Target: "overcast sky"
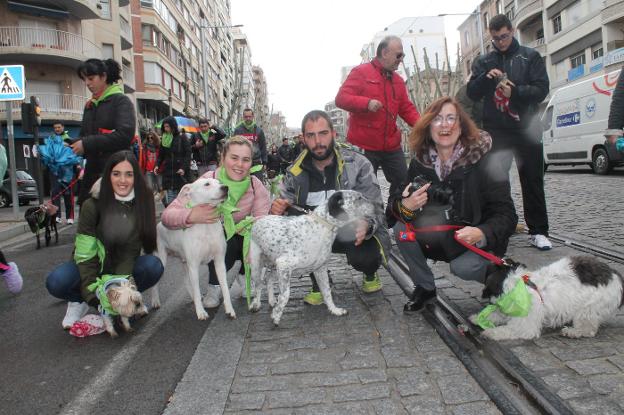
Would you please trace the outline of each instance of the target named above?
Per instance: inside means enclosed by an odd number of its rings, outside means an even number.
[[[247,35],[252,54],[252,64],[261,66],[266,77],[269,95],[269,105],[286,116],[288,127],[297,127],[305,114],[312,109],[323,109],[325,104],[334,99],[340,84],[340,70],[342,66],[360,64],[360,53],[362,46],[372,40],[376,33],[402,17],[433,16],[443,13],[469,13],[475,10],[479,0],[446,0],[442,1],[404,0],[315,0],[311,1],[291,0],[231,0],[232,12],[232,24],[243,24],[243,32]],[[453,61],[459,39],[457,28],[468,16],[448,16],[444,18],[450,56]]]

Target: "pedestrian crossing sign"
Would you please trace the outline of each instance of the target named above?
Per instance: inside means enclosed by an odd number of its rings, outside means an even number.
[[[0,66],[0,101],[16,101],[25,99],[25,93],[24,86],[25,84],[24,65],[8,65],[6,66]]]

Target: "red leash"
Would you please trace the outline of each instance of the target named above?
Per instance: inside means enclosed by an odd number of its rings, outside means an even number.
[[[71,181],[67,187],[52,197],[51,196],[50,202],[52,202],[58,198],[68,190],[72,188],[77,182],[79,179],[79,175]]]
[[[438,225],[418,228],[414,228],[411,224],[405,222],[406,228],[408,231],[416,233],[435,232],[442,232],[447,231],[454,230],[454,239],[460,244],[465,247],[469,250],[483,257],[493,263],[497,265],[506,265],[504,260],[473,245],[471,245],[462,240],[459,239],[456,231],[465,227],[460,225]]]

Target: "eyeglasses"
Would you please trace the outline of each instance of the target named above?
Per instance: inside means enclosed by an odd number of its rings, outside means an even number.
[[[510,38],[511,37],[511,33],[506,33],[499,36],[492,36],[492,40],[496,42],[501,42],[506,40]]]
[[[405,53],[399,53],[396,55],[396,59],[403,59],[405,57]]]
[[[457,115],[451,114],[444,117],[438,114],[432,121],[432,125],[438,126],[442,125],[445,121],[447,125],[454,125],[457,121],[459,117]]]

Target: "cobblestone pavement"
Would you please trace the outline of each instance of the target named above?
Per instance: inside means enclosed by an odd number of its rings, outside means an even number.
[[[528,368],[532,370],[579,414],[624,414],[624,308],[606,324],[594,339],[569,339],[559,335],[558,330],[545,331],[540,339],[533,341],[501,342],[502,346],[509,348]],[[624,226],[624,194],[621,190],[624,185],[624,171],[617,169],[612,175],[600,176],[592,174],[589,169],[575,168],[551,167],[545,177],[545,185],[551,232],[620,252],[624,251],[624,238],[621,231]],[[481,284],[465,281],[451,275],[447,264],[438,263],[434,267],[436,275],[440,277],[436,282],[442,293],[446,295],[468,315],[480,310],[484,303],[480,300]],[[511,238],[508,255],[524,263],[532,269],[551,263],[567,255],[579,255],[579,252],[567,246],[555,243],[552,251],[542,252],[538,251],[528,245],[526,235],[518,234]],[[521,223],[523,221],[520,187],[517,174],[512,167],[512,192]],[[610,262],[611,266],[624,275],[624,265]]]
[[[290,301],[279,328],[273,328],[265,301],[259,314],[248,314],[243,300],[235,301],[238,320],[228,321],[220,309],[208,329],[164,414],[210,413],[329,414],[495,414],[500,412],[421,315],[403,315],[402,307],[407,298],[384,269],[380,272],[384,285],[382,292],[368,295],[360,293],[361,277],[348,266],[343,256],[332,256],[331,265],[335,302],[349,310],[347,317],[330,316],[325,306],[306,306],[301,299],[309,288],[309,279],[293,280]],[[624,412],[624,313],[620,312],[592,339],[573,340],[560,337],[557,331],[549,331],[536,341],[501,342],[508,348],[579,414],[620,414]],[[621,210],[621,172],[611,176],[599,176],[574,170],[558,171],[556,167],[546,175],[546,187],[552,231],[611,248],[622,245],[621,231],[624,220]],[[468,315],[483,308],[480,284],[461,280],[451,275],[447,264],[435,263],[436,286]],[[527,235],[517,234],[511,240],[509,254],[532,268],[550,263],[566,255],[577,253],[568,246],[556,244],[550,252],[540,252],[527,245]],[[517,174],[512,171],[512,185],[519,213],[522,218]],[[623,273],[623,265],[611,264]]]
[[[622,252],[624,248],[624,237],[622,230],[624,223],[624,169],[620,168],[615,169],[610,175],[602,176],[593,174],[588,167],[559,167],[551,166],[545,175],[545,187],[551,232],[587,242],[591,242],[603,247]],[[517,173],[513,165],[512,170],[512,190],[519,218],[523,223],[523,213],[520,189]]]
[[[507,341],[499,343],[514,352],[524,365],[537,374],[555,392],[563,399],[579,414],[624,414],[624,308],[600,329],[596,337],[592,339],[569,339],[559,335],[559,330],[546,330],[541,338],[533,341]],[[464,281],[451,275],[447,264],[437,263],[434,267],[434,272],[438,277],[436,284],[462,311],[467,316],[479,311],[485,303],[480,299],[482,285],[474,282]],[[551,251],[541,252],[528,246],[526,235],[517,234],[512,238],[508,252],[509,256],[524,263],[531,269],[551,263],[564,256],[578,254],[578,252],[564,245],[555,244]],[[618,271],[624,276],[624,265],[609,263]]]
[[[238,315],[249,320],[234,330],[244,337],[242,344],[234,346],[229,342],[227,352],[220,352],[213,347],[206,347],[206,356],[191,364],[165,414],[195,413],[194,408],[215,408],[208,413],[329,414],[495,414],[500,413],[486,395],[420,314],[404,315],[401,309],[407,298],[384,269],[380,273],[384,286],[382,292],[367,295],[360,292],[361,277],[347,265],[344,256],[333,256],[330,267],[334,284],[334,298],[337,305],[346,307],[350,313],[342,318],[330,315],[325,306],[308,306],[301,301],[310,286],[309,279],[293,280],[292,294],[279,328],[274,328],[265,301],[261,312],[250,316],[243,308],[243,300],[237,301]],[[216,317],[205,336],[216,342],[212,335],[222,336],[223,328],[234,323],[225,319],[220,309],[220,318]],[[213,373],[227,365],[231,361],[231,372],[219,374],[232,380],[213,387],[202,373]],[[221,393],[223,401],[211,400],[209,405],[206,401]]]

